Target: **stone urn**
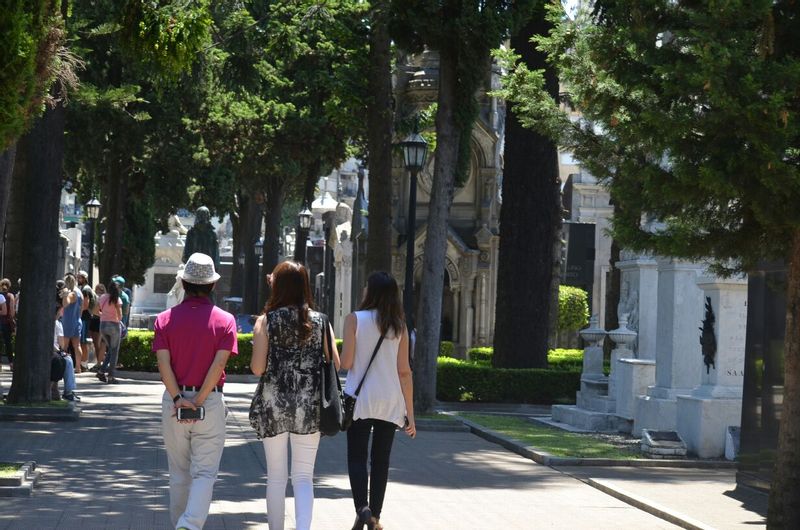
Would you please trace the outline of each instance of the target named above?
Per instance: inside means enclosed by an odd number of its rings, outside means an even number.
[[[590,317],[589,326],[580,332],[581,337],[586,341],[587,345],[584,351],[583,359],[582,380],[604,380],[605,376],[603,372],[603,351],[602,344],[606,335],[606,331],[599,327],[597,314]]]

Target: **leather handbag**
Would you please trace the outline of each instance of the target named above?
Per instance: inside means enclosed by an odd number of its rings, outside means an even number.
[[[355,395],[352,396],[344,393],[344,417],[342,430],[347,430],[353,424],[354,412],[357,398],[363,385],[367,374],[371,366],[385,337],[382,334],[374,349],[372,356],[359,384],[355,391]]]
[[[319,429],[322,435],[333,436],[344,429],[343,424],[344,417],[343,410],[341,385],[335,365],[332,360],[332,355],[330,360],[326,359],[323,348],[321,359],[321,377],[320,422]],[[332,354],[332,345],[328,318],[323,318],[323,339],[329,353]]]

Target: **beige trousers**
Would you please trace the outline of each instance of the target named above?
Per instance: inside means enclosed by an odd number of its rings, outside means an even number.
[[[179,423],[173,415],[174,409],[171,396],[165,391],[162,401],[162,428],[168,460],[170,478],[169,485],[171,522],[177,528],[183,527],[193,530],[202,529],[208,515],[214,484],[216,479],[225,442],[225,431],[226,409],[222,394],[213,391],[204,402],[205,412],[205,419],[194,423]],[[195,392],[184,392],[185,397],[191,398]]]

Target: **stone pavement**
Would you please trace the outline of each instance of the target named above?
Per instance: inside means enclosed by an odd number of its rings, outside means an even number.
[[[159,428],[159,409],[162,386],[159,382],[126,380],[118,386],[100,384],[91,374],[78,376],[78,390],[83,399],[83,416],[78,423],[17,422],[0,424],[0,459],[19,461],[35,459],[45,474],[33,497],[0,499],[0,529],[147,529],[168,528],[166,461]],[[590,528],[595,529],[676,528],[669,523],[610,496],[562,472],[536,464],[468,433],[421,432],[415,441],[398,432],[392,458],[392,468],[383,519],[388,529]],[[265,503],[265,466],[263,449],[246,420],[253,384],[227,383],[225,396],[231,410],[226,447],[206,529],[266,528]],[[317,462],[314,529],[344,529],[352,525],[353,512],[345,461],[345,437],[341,435],[322,440]],[[287,528],[294,528],[292,499],[287,500]],[[10,374],[0,373],[3,388],[8,389]]]

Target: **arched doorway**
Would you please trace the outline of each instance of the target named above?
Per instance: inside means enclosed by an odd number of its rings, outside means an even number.
[[[449,271],[445,270],[442,292],[442,302],[440,322],[440,340],[453,342],[456,338],[456,333],[454,328],[455,320],[454,294],[451,288],[451,280]],[[418,326],[420,315],[420,303],[421,267],[417,267],[415,271],[414,296],[414,317],[416,325]]]

